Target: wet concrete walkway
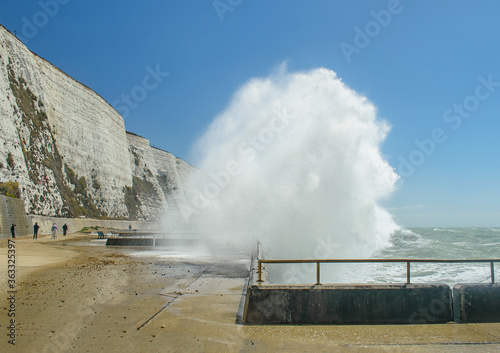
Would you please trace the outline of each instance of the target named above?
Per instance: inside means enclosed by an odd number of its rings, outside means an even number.
[[[246,279],[248,260],[236,257],[230,261],[215,258],[202,260],[196,257],[173,260],[173,256],[159,257],[145,253],[141,256],[130,255],[127,250],[93,245],[97,241],[90,236],[71,235],[66,238],[53,240],[48,237],[35,241],[26,238],[16,240],[18,267],[18,289],[16,307],[16,318],[18,326],[16,347],[7,344],[6,335],[0,342],[0,352],[152,352],[422,352],[500,352],[500,324],[387,325],[371,326],[249,326],[236,323]],[[0,303],[0,331],[5,332],[7,320],[5,297]],[[0,262],[6,266],[7,247],[0,242]],[[5,281],[0,281],[0,290],[5,293]]]
[[[245,280],[240,278],[234,279],[202,275],[190,283],[183,291],[183,295],[173,298],[167,309],[163,311],[152,320],[151,325],[156,326],[166,325],[164,329],[165,338],[171,337],[181,341],[185,347],[194,351],[217,352],[354,352],[362,351],[373,352],[500,352],[500,324],[457,324],[453,323],[437,325],[319,326],[251,326],[235,324]],[[165,289],[164,293],[175,293],[175,287]]]

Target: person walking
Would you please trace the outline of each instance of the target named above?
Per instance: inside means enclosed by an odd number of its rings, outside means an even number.
[[[56,239],[57,237],[57,232],[58,228],[56,224],[57,223],[53,223],[51,230],[52,230],[52,235],[51,239]]]
[[[12,238],[16,238],[16,224],[12,224],[11,228],[11,232]]]
[[[33,228],[34,232],[33,239],[37,239],[38,231],[40,227],[37,222],[36,222]]]
[[[67,224],[64,224],[62,228],[63,230],[63,236],[66,236],[68,228]]]

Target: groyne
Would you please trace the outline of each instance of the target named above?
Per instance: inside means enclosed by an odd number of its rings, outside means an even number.
[[[152,247],[159,247],[182,246],[194,246],[199,243],[199,239],[185,238],[187,239],[179,238],[168,239],[160,238],[156,238],[148,237],[144,238],[132,237],[113,237],[107,239],[106,246],[130,246],[137,247],[141,246]]]

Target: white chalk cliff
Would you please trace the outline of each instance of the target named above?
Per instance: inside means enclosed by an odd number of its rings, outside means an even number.
[[[151,147],[148,140],[126,132],[123,119],[117,111],[94,91],[73,79],[47,61],[28,50],[25,45],[0,25],[0,184],[13,181],[18,183],[21,196],[29,213],[53,216],[76,217],[80,216],[143,219],[148,220],[157,218],[166,210],[174,209],[185,199],[183,185],[194,168],[167,152]]]

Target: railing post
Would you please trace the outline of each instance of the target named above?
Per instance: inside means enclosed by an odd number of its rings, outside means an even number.
[[[320,263],[318,260],[317,263],[316,270],[317,274],[316,285],[320,285],[321,284],[320,281]]]
[[[492,261],[490,262],[491,274],[491,283],[494,284],[495,284],[494,268],[494,262]]]
[[[407,280],[406,284],[410,284],[410,261],[407,261]]]
[[[262,263],[260,259],[258,262],[258,278],[257,282],[261,283],[262,281],[263,283],[262,278]]]

